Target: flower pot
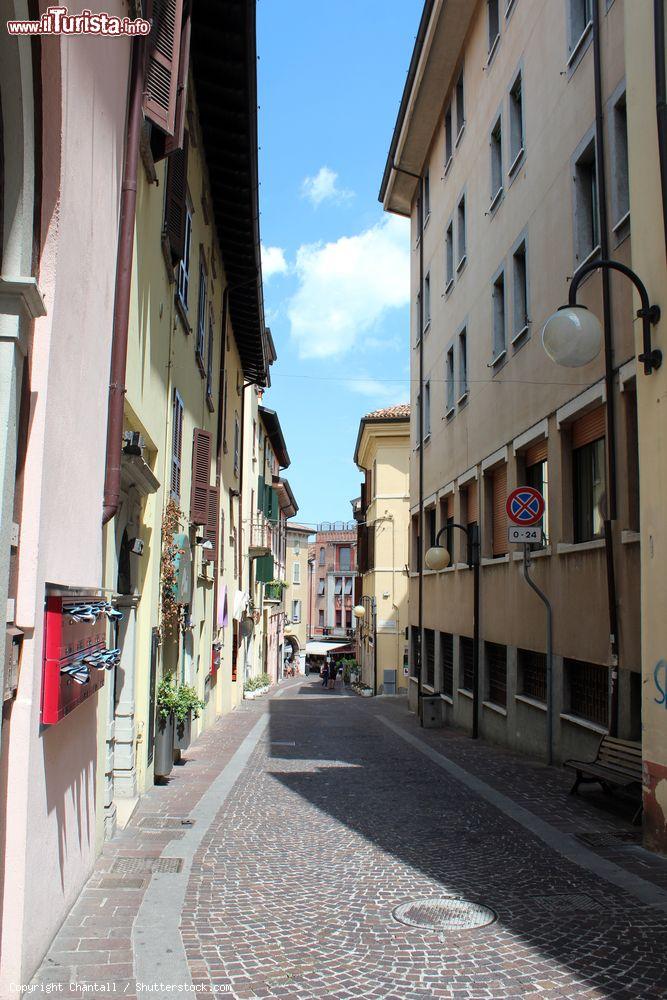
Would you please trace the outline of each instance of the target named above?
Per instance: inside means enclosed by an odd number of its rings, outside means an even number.
[[[182,751],[187,750],[190,744],[191,740],[192,712],[190,711],[182,721],[175,720],[174,733],[174,740],[173,749]]]
[[[251,691],[244,691],[244,692],[243,696],[245,700],[253,700],[257,692],[254,690]]]
[[[165,718],[158,714],[156,721],[154,764],[154,773],[156,778],[163,778],[169,775],[173,766],[173,755],[175,735],[175,722],[173,714]]]

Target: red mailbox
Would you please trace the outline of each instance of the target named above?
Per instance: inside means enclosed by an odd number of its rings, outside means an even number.
[[[80,682],[63,670],[80,662],[82,657],[104,652],[107,648],[106,642],[107,618],[101,613],[92,621],[76,621],[67,610],[79,604],[101,604],[100,600],[84,595],[68,597],[48,596],[46,602],[41,721],[44,725],[56,724],[104,685],[105,668],[90,668],[87,682]]]

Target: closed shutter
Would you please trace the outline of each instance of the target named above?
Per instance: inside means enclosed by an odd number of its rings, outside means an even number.
[[[502,465],[493,472],[492,488],[493,516],[492,538],[493,544],[493,555],[498,556],[508,552],[507,519],[506,505],[507,497],[507,465]]]
[[[453,635],[440,632],[440,639],[441,664],[442,678],[442,689],[443,693],[451,697],[453,694]]]
[[[218,488],[214,486],[209,486],[207,492],[207,515],[204,533],[205,538],[212,543],[212,549],[203,549],[203,558],[204,562],[211,562],[217,565],[218,557],[218,497],[219,493]]]
[[[192,467],[192,477],[190,511],[190,519],[193,524],[204,525],[208,523],[208,499],[210,475],[211,449],[211,433],[196,427],[194,431]]]
[[[368,571],[373,571],[375,568],[375,526],[368,526],[367,547],[367,551]]]
[[[476,481],[469,484],[466,490],[467,510],[467,523],[469,524],[478,521],[478,485]]]
[[[547,460],[548,442],[546,438],[541,441],[537,442],[527,449],[524,455],[526,469]]]
[[[605,437],[606,428],[605,419],[605,407],[601,406],[587,414],[572,424],[572,447],[575,449],[582,447],[599,439]]]
[[[188,161],[188,132],[184,134],[183,147],[172,154],[168,163],[166,183],[165,210],[165,231],[174,264],[182,260],[185,254],[186,220],[187,167]]]
[[[172,451],[171,474],[171,494],[180,499],[181,479],[182,432],[183,416],[183,402],[178,392],[174,389],[174,394],[172,412]]]
[[[184,130],[187,101],[187,89],[189,69],[191,30],[191,15],[188,11],[183,22],[180,45],[174,131],[173,136],[167,136],[165,140],[165,154],[169,155],[182,148],[184,140]]]
[[[149,53],[143,109],[147,118],[169,135],[174,135],[178,85],[178,68],[182,26],[183,0],[153,0],[152,9],[152,25],[150,42],[152,46]]]

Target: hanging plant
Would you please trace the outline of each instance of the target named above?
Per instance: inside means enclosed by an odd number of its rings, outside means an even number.
[[[172,633],[177,631],[182,619],[183,609],[176,601],[176,557],[182,551],[175,542],[175,537],[179,529],[180,509],[174,500],[170,498],[164,511],[162,529],[161,580],[161,597],[162,623],[166,631]]]

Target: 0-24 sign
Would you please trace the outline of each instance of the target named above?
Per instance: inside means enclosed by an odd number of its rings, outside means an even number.
[[[520,544],[541,543],[543,537],[542,526],[531,526],[527,527],[515,525],[510,525],[508,529],[508,538],[510,543]]]

